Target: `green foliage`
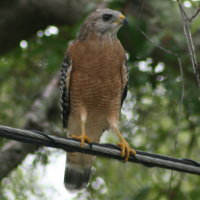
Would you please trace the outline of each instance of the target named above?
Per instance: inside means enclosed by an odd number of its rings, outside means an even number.
[[[45,194],[43,188],[46,187],[37,183],[39,182],[36,175],[37,168],[32,166],[29,166],[29,168],[23,168],[19,167],[7,178],[3,180],[0,186],[0,199],[3,200],[27,200],[34,197],[38,199],[41,199],[46,200]]]

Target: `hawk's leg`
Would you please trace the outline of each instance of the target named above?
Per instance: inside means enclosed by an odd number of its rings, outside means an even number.
[[[85,143],[86,142],[91,143],[91,140],[86,134],[85,121],[81,121],[81,128],[82,132],[80,136],[74,135],[72,135],[72,138],[80,140],[81,144],[81,147],[83,147]]]
[[[114,130],[117,134],[120,140],[120,143],[118,145],[121,149],[121,156],[125,158],[124,162],[125,160],[125,162],[128,161],[130,154],[131,154],[135,155],[136,153],[136,151],[130,147],[128,143],[124,138],[120,132],[118,128],[114,128]]]

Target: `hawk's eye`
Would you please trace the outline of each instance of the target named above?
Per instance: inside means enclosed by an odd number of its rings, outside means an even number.
[[[106,21],[108,21],[113,17],[112,14],[104,14],[103,16],[103,20]]]

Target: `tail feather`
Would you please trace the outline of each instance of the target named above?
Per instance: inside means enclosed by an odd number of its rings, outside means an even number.
[[[64,182],[66,189],[72,191],[77,192],[75,191],[81,190],[87,187],[87,185],[88,185],[91,173],[91,168],[82,169],[78,169],[70,167],[67,167],[65,173]]]
[[[94,158],[94,156],[86,155],[79,153],[68,153],[67,158],[67,164],[65,169],[64,184],[66,189],[72,192],[76,192],[80,190],[82,190],[86,188],[89,182],[92,169],[92,165]]]

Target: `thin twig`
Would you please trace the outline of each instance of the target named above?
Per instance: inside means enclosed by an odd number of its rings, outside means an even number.
[[[182,5],[179,0],[177,0],[177,4],[178,4],[182,19],[183,28],[187,43],[189,52],[190,54],[191,61],[193,68],[194,73],[197,81],[199,90],[200,90],[200,73],[199,73],[200,71],[196,56],[196,53],[192,37],[190,29],[188,20],[189,18],[186,13]]]

